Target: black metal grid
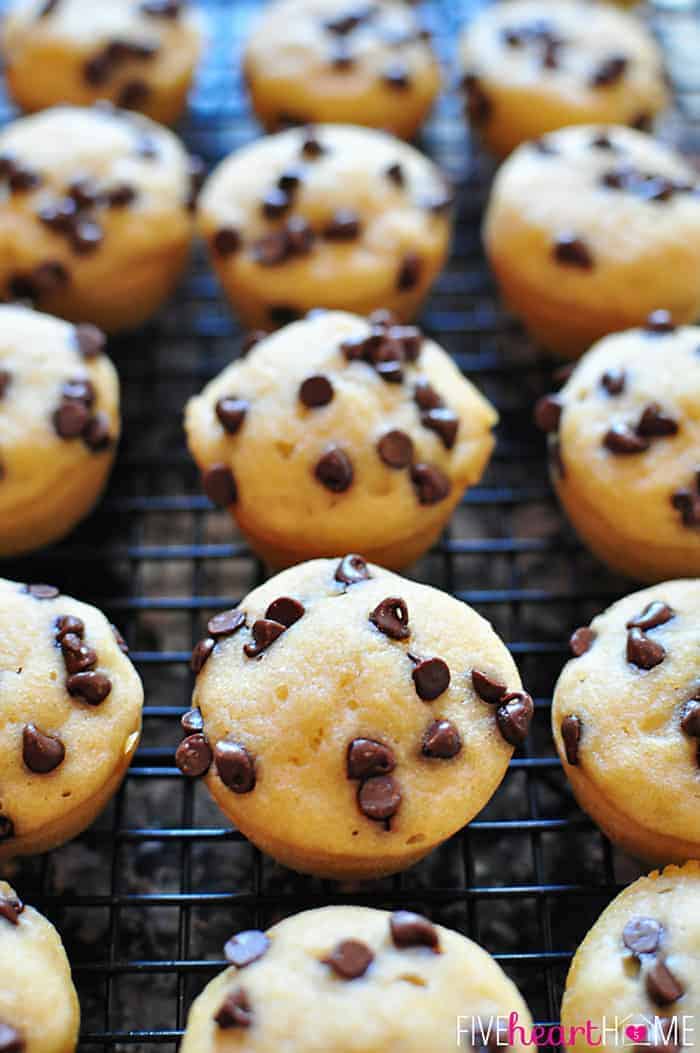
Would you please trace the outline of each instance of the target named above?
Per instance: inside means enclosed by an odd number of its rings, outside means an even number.
[[[202,786],[183,779],[172,764],[181,714],[188,705],[192,685],[187,660],[210,612],[232,605],[261,578],[262,569],[233,530],[227,515],[208,506],[184,446],[180,419],[185,400],[230,361],[240,335],[201,255],[197,255],[177,297],[149,327],[110,345],[123,382],[124,439],[108,495],[95,515],[58,548],[0,567],[1,574],[23,580],[46,580],[105,609],[124,630],[146,687],[144,739],[120,794],[93,828],[76,842],[40,859],[22,861],[9,874],[25,898],[45,910],[63,934],[83,1006],[83,1048],[175,1046],[192,999],[222,965],[222,942],[235,928],[263,926],[299,910],[333,901],[412,906],[480,941],[514,978],[539,1021],[555,1021],[571,952],[621,883],[638,875],[634,864],[619,858],[572,801],[549,734],[549,698],[566,653],[568,633],[630,587],[606,574],[576,543],[555,506],[546,477],[544,446],[531,424],[531,403],[551,385],[552,364],[530,348],[516,325],[502,313],[480,249],[479,226],[491,173],[489,163],[470,143],[447,72],[448,87],[420,144],[453,176],[459,189],[458,226],[451,260],[425,310],[422,326],[440,341],[501,412],[497,450],[482,484],[468,494],[440,544],[414,569],[415,576],[452,592],[484,613],[507,641],[538,704],[528,747],[518,752],[496,797],[470,827],[403,876],[353,887],[296,876],[263,857],[225,823]],[[258,0],[208,0],[209,48],[182,136],[211,163],[258,133],[245,100],[237,57]],[[467,21],[480,0],[431,0],[424,13],[449,69],[458,27]],[[679,10],[655,13],[662,37],[681,63],[697,19]],[[669,123],[672,135],[686,134],[700,114],[700,74],[681,66],[682,116]],[[0,119],[13,116],[5,104]]]

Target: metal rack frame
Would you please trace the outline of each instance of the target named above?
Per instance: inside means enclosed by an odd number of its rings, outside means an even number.
[[[173,766],[179,716],[190,703],[189,653],[211,611],[231,605],[262,578],[262,569],[233,531],[228,516],[209,507],[184,447],[180,416],[186,399],[222,368],[238,347],[238,332],[202,256],[197,255],[178,295],[151,325],[110,345],[123,382],[124,439],[108,495],[92,519],[54,550],[2,565],[0,573],[22,580],[48,580],[104,609],[124,630],[146,687],[144,740],[122,789],[103,817],[78,841],[43,858],[22,861],[10,876],[27,900],[45,910],[63,932],[83,1007],[82,1049],[176,1047],[191,999],[222,965],[223,940],[236,928],[264,925],[300,909],[331,902],[413,906],[481,941],[514,978],[539,1021],[555,1021],[570,956],[599,912],[636,869],[616,854],[573,802],[551,742],[548,704],[570,631],[630,587],[608,575],[578,546],[555,506],[547,479],[543,443],[531,424],[531,403],[551,386],[553,365],[531,349],[516,325],[502,312],[480,248],[479,227],[491,172],[488,161],[469,143],[457,94],[447,89],[419,145],[447,168],[459,188],[457,229],[451,258],[421,321],[497,406],[501,415],[497,449],[483,483],[468,493],[440,544],[415,569],[416,576],[454,593],[490,618],[509,646],[537,703],[533,732],[490,805],[468,828],[405,875],[353,888],[296,876],[275,865],[227,827],[203,788],[183,778]],[[236,57],[258,0],[202,0],[211,25],[208,52],[181,135],[209,164],[259,133],[247,107]],[[467,21],[479,0],[428,0],[424,14],[445,60],[449,60],[458,26]],[[687,117],[697,115],[700,84],[686,85]],[[662,32],[672,32],[674,14],[659,15]],[[3,103],[0,118],[13,116]]]

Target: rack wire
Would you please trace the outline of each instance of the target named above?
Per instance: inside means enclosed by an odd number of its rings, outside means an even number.
[[[412,573],[451,592],[489,617],[516,657],[525,684],[536,698],[536,716],[528,744],[514,756],[501,789],[476,821],[422,863],[396,878],[351,887],[294,875],[263,856],[226,824],[203,787],[182,777],[172,763],[182,714],[190,699],[189,653],[211,612],[232,605],[263,578],[263,569],[232,529],[228,514],[214,510],[202,496],[183,442],[181,419],[184,402],[237,353],[240,334],[200,253],[171,304],[145,329],[110,343],[123,385],[124,437],[108,495],[92,518],[55,549],[0,566],[0,574],[22,580],[46,580],[103,608],[125,633],[147,690],[143,741],[119,795],[96,824],[77,841],[45,857],[23,861],[9,875],[26,899],[47,912],[63,935],[83,1007],[82,1049],[176,1047],[192,999],[222,966],[222,943],[237,928],[261,926],[308,907],[341,902],[413,907],[483,943],[518,984],[538,1021],[556,1021],[570,956],[602,908],[639,870],[615,852],[574,803],[550,741],[548,705],[570,631],[630,588],[627,582],[610,577],[576,542],[555,505],[547,479],[543,443],[530,422],[532,402],[552,385],[552,363],[530,348],[517,325],[502,312],[480,248],[479,227],[492,169],[464,129],[460,101],[446,73],[446,90],[419,145],[448,170],[459,190],[457,230],[451,259],[424,312],[422,323],[497,406],[501,415],[496,452],[483,482],[466,496],[444,538]],[[258,0],[204,0],[210,43],[181,136],[211,164],[259,133],[245,99],[238,56]],[[699,19],[685,8],[658,9],[653,19],[672,60],[681,111],[669,123],[670,134],[700,156],[700,72],[688,60],[698,53]],[[429,0],[423,13],[449,70],[457,29],[471,17],[480,0]],[[0,121],[14,116],[5,101],[0,102]]]

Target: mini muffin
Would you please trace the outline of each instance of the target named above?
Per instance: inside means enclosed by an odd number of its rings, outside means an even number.
[[[118,377],[110,360],[103,354],[104,336],[91,325],[76,326],[20,306],[0,305],[0,556],[33,550],[61,538],[89,513],[103,489],[112,465],[120,430]]]
[[[186,406],[186,427],[190,449],[201,471],[204,490],[217,505],[228,506],[256,551],[277,568],[306,559],[356,549],[384,565],[400,568],[416,560],[437,538],[467,486],[478,481],[491,454],[496,411],[461,374],[443,350],[425,338],[416,327],[396,324],[384,311],[366,320],[344,312],[319,312],[260,341],[246,357],[230,365]]]
[[[3,797],[0,806],[0,862],[17,856],[42,853],[71,839],[91,823],[118,788],[139,742],[143,693],[140,679],[127,656],[123,638],[98,609],[61,594],[49,585],[24,585],[0,579],[0,782]],[[0,991],[0,1017],[3,1003]]]
[[[51,923],[36,910],[22,902],[11,886],[0,880],[0,972],[2,979],[0,986],[0,1048],[6,1053],[73,1053],[77,1045],[80,1010],[67,957],[59,935]]]
[[[411,8],[390,0],[362,3],[345,0],[279,0],[265,9],[245,50],[244,69],[255,112],[268,131],[289,125],[323,122],[355,123],[382,129],[404,138],[411,138],[424,122],[441,87],[439,66],[426,31]]]
[[[74,321],[93,323],[108,331],[136,326],[155,312],[171,290],[186,261],[192,233],[192,182],[190,160],[175,136],[146,118],[106,106],[87,108],[59,107],[13,122],[0,131],[0,299],[28,300],[41,308]]]
[[[552,711],[552,723],[556,746],[578,802],[613,841],[638,858],[659,863],[700,858],[700,816],[696,807],[700,752],[700,685],[697,653],[700,580],[679,580],[660,584],[625,597],[571,636],[573,659],[565,667],[556,686]]]
[[[183,111],[201,48],[200,24],[183,0],[13,0],[4,20],[2,47],[8,91],[18,106],[27,111],[37,111],[62,103],[87,106],[100,99],[108,99],[120,107],[137,110],[162,123],[172,124]]]
[[[654,38],[638,18],[608,5],[576,0],[510,0],[485,8],[461,37],[460,58],[468,117],[487,145],[497,156],[505,156],[520,144],[565,126],[597,123],[626,124],[647,130],[656,114],[666,106],[669,97],[662,56]]]
[[[682,867],[672,866],[643,877],[624,890],[601,915],[577,951],[569,973],[562,1008],[562,1026],[572,1037],[566,1048],[577,1051],[628,1048],[673,1052],[683,1048],[695,1050],[697,1021],[700,1016],[700,978],[697,955],[700,933],[697,906],[700,896],[700,864],[691,861]],[[589,1036],[581,1025],[590,1022]]]
[[[493,186],[484,227],[485,248],[506,302],[525,324],[533,337],[548,349],[569,358],[576,357],[603,335],[643,324],[649,313],[662,306],[677,324],[693,322],[700,313],[700,196],[696,172],[678,155],[642,132],[611,126],[567,128],[518,149],[500,169]]]
[[[295,319],[315,307],[340,308],[364,314],[386,306],[408,321],[417,311],[446,260],[451,226],[451,193],[439,168],[411,147],[379,131],[343,125],[325,125],[317,128],[292,129],[250,144],[224,160],[206,182],[200,200],[200,228],[209,245],[214,267],[225,292],[241,319],[251,328],[268,329]]]
[[[563,506],[581,537],[599,558],[615,570],[639,580],[658,581],[673,577],[700,576],[700,351],[700,327],[674,328],[666,311],[651,314],[646,327],[606,337],[585,355],[560,393],[542,398],[535,413],[540,425],[550,433],[552,479]]]
[[[407,911],[388,912],[359,906],[334,906],[303,912],[282,921],[265,933],[251,930],[233,936],[224,949],[231,966],[208,984],[190,1010],[181,1053],[208,1053],[225,1048],[255,1053],[353,1053],[360,1050],[385,1053],[453,1053],[459,1043],[461,1049],[474,1030],[473,1048],[487,1048],[479,1036],[495,1026],[492,1019],[507,1020],[512,1013],[526,1033],[532,1028],[531,1016],[518,990],[487,951],[455,931],[432,924],[426,917]],[[527,1047],[516,1038],[509,1049],[523,1053]]]
[[[252,592],[237,609],[213,616],[193,654],[193,670],[198,674],[193,697],[195,733],[179,747],[177,762],[186,775],[206,775],[207,786],[224,813],[252,842],[292,869],[335,878],[370,878],[396,872],[412,864],[471,820],[486,805],[502,780],[514,748],[525,740],[533,712],[532,698],[524,693],[512,657],[489,623],[463,603],[436,589],[400,578],[355,554],[342,559],[313,561],[285,571]]]

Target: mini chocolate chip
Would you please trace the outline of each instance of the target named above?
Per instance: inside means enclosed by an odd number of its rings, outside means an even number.
[[[415,253],[408,253],[404,257],[401,263],[397,277],[397,289],[400,291],[406,291],[414,289],[419,283],[423,269],[423,265],[421,257]]]
[[[408,607],[403,599],[394,597],[389,597],[380,602],[374,610],[369,615],[370,622],[382,633],[392,639],[398,640],[405,639],[410,636]]]
[[[577,766],[579,762],[579,747],[582,731],[582,723],[579,717],[573,714],[565,716],[561,724],[561,731],[562,739],[564,744],[567,763],[572,766]]]
[[[245,644],[243,649],[245,654],[249,657],[258,657],[286,630],[287,626],[273,620],[267,619],[259,619],[254,622],[251,631],[254,640]]]
[[[451,677],[449,667],[444,660],[438,657],[433,657],[419,660],[412,671],[412,676],[418,696],[424,701],[433,701],[448,689]]]
[[[204,734],[198,732],[188,735],[179,745],[175,754],[175,764],[184,776],[195,778],[204,775],[210,768],[212,761],[212,752]]]
[[[43,774],[51,772],[61,764],[65,756],[65,747],[59,738],[47,735],[38,730],[34,724],[26,724],[23,729],[23,762],[30,771]]]
[[[416,383],[414,389],[414,399],[421,410],[426,411],[433,409],[439,408],[443,406],[443,400],[427,379],[421,378]]]
[[[289,257],[289,246],[285,232],[280,230],[271,233],[257,240],[252,247],[252,252],[256,262],[263,266],[273,266],[283,262]]]
[[[7,369],[0,369],[0,399],[4,398],[12,379],[12,374]]]
[[[56,631],[55,635],[58,642],[62,640],[65,635],[70,634],[79,637],[83,637],[85,630],[85,626],[82,619],[69,615],[65,615],[56,619],[55,626]]]
[[[253,1014],[249,998],[244,989],[238,988],[227,996],[213,1018],[219,1027],[223,1029],[238,1028],[249,1028],[253,1021]]]
[[[4,815],[0,814],[0,842],[8,840],[14,836],[14,823],[10,818]]]
[[[328,956],[322,959],[323,963],[327,965],[341,978],[347,980],[356,979],[364,975],[374,959],[372,951],[362,942],[355,940],[345,940],[340,942]]]
[[[420,504],[429,505],[440,502],[449,495],[451,488],[451,482],[440,469],[433,465],[423,463],[413,464],[411,471],[411,478]]]
[[[647,973],[645,984],[647,993],[652,1002],[657,1006],[664,1007],[678,1001],[685,993],[685,989],[666,964],[662,961],[656,961]]]
[[[622,936],[624,946],[636,956],[655,953],[660,947],[664,931],[662,926],[657,920],[646,917],[634,917],[625,925]]]
[[[0,1053],[23,1053],[26,1047],[26,1043],[22,1034],[16,1029],[10,1025],[0,1021]]]
[[[190,668],[195,675],[199,674],[204,665],[214,649],[216,641],[208,637],[199,641],[193,649],[190,664]]]
[[[390,88],[399,91],[404,91],[409,89],[413,83],[408,70],[403,64],[397,63],[386,68],[382,73],[381,78],[384,84]]]
[[[462,80],[462,88],[466,92],[467,102],[467,112],[470,120],[477,126],[484,125],[489,119],[492,113],[493,107],[491,100],[484,91],[476,75],[472,73],[466,73]]]
[[[359,215],[353,210],[348,208],[337,209],[323,229],[323,235],[327,240],[338,241],[355,240],[361,232],[361,223]]]
[[[395,162],[387,167],[385,171],[386,177],[398,187],[404,187],[406,181],[403,167],[399,162]]]
[[[628,631],[626,652],[627,662],[643,670],[650,670],[661,664],[666,656],[666,650],[662,645],[646,636],[640,628],[633,628]]]
[[[112,439],[110,433],[110,423],[105,413],[99,412],[90,417],[82,433],[82,438],[84,442],[92,452],[99,452],[109,448],[112,444]]]
[[[563,406],[560,398],[555,395],[545,395],[536,402],[534,413],[534,418],[536,426],[542,431],[546,433],[552,433],[557,431],[559,427]]]
[[[421,422],[424,427],[437,433],[446,449],[451,450],[454,446],[459,427],[459,419],[453,411],[445,407],[426,410],[421,416]]]
[[[94,402],[96,394],[94,386],[89,378],[78,377],[70,379],[63,385],[62,392],[62,398],[65,400],[75,400],[84,403],[89,409]]]
[[[572,233],[566,232],[556,236],[553,247],[553,254],[556,261],[563,264],[587,270],[592,269],[594,264],[593,258],[583,239]]]
[[[288,192],[277,187],[267,192],[263,199],[261,207],[265,217],[271,219],[279,217],[287,211],[291,206],[292,200]]]
[[[602,61],[591,77],[591,85],[594,87],[607,87],[617,83],[624,75],[628,66],[628,60],[626,56],[622,55],[613,55]]]
[[[413,442],[408,434],[398,429],[394,429],[382,435],[377,444],[377,450],[383,463],[392,468],[399,469],[407,467],[411,462],[413,455]]]
[[[214,235],[212,241],[213,248],[217,256],[226,257],[233,255],[240,249],[242,242],[240,232],[231,227],[222,227],[217,230]]]
[[[615,396],[620,395],[624,390],[626,382],[626,374],[624,370],[620,368],[612,368],[604,373],[600,382],[610,396]]]
[[[94,667],[97,663],[97,653],[91,648],[76,634],[66,633],[61,640],[61,645],[64,662],[69,674],[81,672]]]
[[[670,499],[673,507],[681,513],[683,525],[689,527],[695,527],[700,525],[700,471],[698,469],[692,487],[684,487],[673,492]]]
[[[112,686],[111,682],[106,675],[95,671],[84,671],[69,676],[66,681],[66,687],[70,695],[79,697],[89,705],[99,705],[110,693]]]
[[[287,221],[284,231],[287,257],[302,256],[309,254],[315,245],[316,236],[310,224],[301,216],[291,216]]]
[[[65,266],[59,261],[47,260],[35,267],[30,276],[29,280],[37,295],[50,294],[68,283],[70,276]]]
[[[438,929],[425,916],[406,910],[399,910],[392,913],[390,919],[390,931],[393,943],[399,949],[421,946],[428,947],[436,953],[440,952]]]
[[[207,623],[207,631],[210,637],[218,638],[231,636],[239,630],[245,624],[246,616],[244,612],[238,608],[233,608],[219,613],[213,616]]]
[[[229,964],[241,969],[262,958],[270,946],[270,941],[264,932],[257,930],[246,930],[236,934],[227,941],[224,947],[224,955]]]
[[[591,140],[591,146],[595,148],[610,150],[615,149],[614,145],[607,131],[601,131]]]
[[[13,926],[18,926],[19,922],[19,917],[24,910],[24,905],[18,897],[11,898],[4,895],[0,894],[0,917],[4,918]]]
[[[659,309],[650,313],[646,321],[644,328],[648,333],[659,334],[665,334],[673,332],[675,328],[670,311],[663,309]]]
[[[302,156],[314,160],[326,153],[326,149],[319,140],[312,126],[308,126],[304,129],[301,147]]]
[[[392,341],[399,344],[407,361],[414,362],[419,358],[423,340],[421,332],[418,327],[410,325],[393,325],[388,329],[387,338]]]
[[[627,629],[637,628],[645,632],[664,624],[671,620],[675,615],[675,611],[662,601],[652,601],[646,606],[642,612],[631,619],[626,624]]]
[[[591,647],[596,638],[596,633],[590,628],[585,626],[577,629],[573,632],[569,640],[569,646],[573,656],[576,658],[580,657],[588,651]]]
[[[60,0],[46,0],[40,7],[35,18],[40,19],[46,17],[53,13],[58,7]]]
[[[330,380],[325,375],[317,374],[306,378],[299,387],[299,399],[307,408],[315,408],[324,406],[328,404],[332,401],[334,393],[333,386]]]
[[[214,751],[214,757],[217,771],[221,780],[227,788],[238,794],[243,794],[252,791],[256,783],[255,759],[242,744],[227,739],[217,742]]]
[[[41,583],[39,584],[30,584],[25,587],[25,591],[34,598],[40,600],[51,600],[57,598],[60,594],[59,590],[54,586]]]
[[[356,738],[348,745],[346,764],[348,778],[361,780],[380,775],[386,775],[393,771],[396,765],[395,755],[391,748],[377,741],[365,738]]]
[[[197,707],[193,707],[185,712],[180,719],[180,724],[186,735],[190,735],[202,732],[204,728],[204,722],[201,710]]]
[[[119,91],[117,98],[117,106],[126,109],[134,109],[143,106],[150,96],[151,90],[148,84],[143,79],[135,78],[126,82]]]
[[[684,733],[690,737],[696,738],[700,738],[700,698],[696,697],[687,701],[684,705],[681,714],[681,727]]]
[[[229,434],[236,434],[240,429],[250,405],[248,401],[232,395],[220,398],[217,402],[215,408],[216,415],[224,430]]]
[[[472,669],[471,674],[471,679],[474,690],[480,699],[485,702],[491,704],[499,704],[507,693],[507,686],[491,677],[485,673],[476,669]]]
[[[336,569],[334,577],[336,581],[346,585],[351,585],[370,579],[369,569],[366,562],[360,555],[354,554],[349,554],[341,559]]]
[[[118,208],[122,208],[128,206],[136,199],[137,193],[134,187],[126,183],[121,183],[108,190],[106,196],[106,200],[109,207]]]
[[[461,738],[458,730],[450,721],[443,719],[434,721],[429,725],[423,737],[422,744],[422,754],[427,757],[441,759],[451,759],[460,752],[462,745]]]
[[[534,705],[532,699],[527,693],[517,691],[506,694],[502,699],[496,714],[498,726],[502,736],[510,744],[517,747],[522,745],[526,739],[534,712]]]
[[[289,628],[302,618],[305,613],[305,607],[299,601],[287,596],[282,596],[271,602],[268,607],[265,614],[265,618]]]
[[[333,493],[341,493],[347,491],[352,484],[354,476],[353,464],[347,454],[340,447],[331,447],[319,460],[314,469],[314,474],[318,482]]]
[[[644,408],[637,426],[637,434],[646,437],[663,437],[677,434],[679,427],[678,421],[665,413],[658,402],[651,402]]]
[[[238,494],[236,482],[231,468],[223,463],[216,463],[205,470],[202,476],[202,483],[205,494],[212,503],[220,507],[225,507],[236,502]]]
[[[378,361],[375,367],[377,372],[384,381],[392,383],[401,383],[403,379],[403,371],[398,361],[388,360],[390,361]]]
[[[606,433],[603,440],[603,445],[614,454],[627,455],[633,455],[646,451],[650,444],[648,439],[638,433],[633,428],[626,424],[618,422],[611,426]]]
[[[401,801],[401,793],[398,783],[392,775],[383,775],[368,778],[359,787],[357,798],[359,809],[368,818],[375,821],[385,821],[393,817],[398,811]]]
[[[87,218],[83,218],[77,220],[72,229],[70,237],[71,247],[76,254],[83,255],[89,254],[97,249],[101,243],[104,236],[102,228],[95,220]]]
[[[8,180],[10,190],[16,192],[23,192],[32,190],[39,186],[42,180],[38,174],[27,168],[16,167],[9,173]]]
[[[74,331],[74,336],[79,352],[87,361],[98,357],[104,350],[106,343],[106,338],[103,332],[95,326],[87,323],[83,323],[75,326]]]

